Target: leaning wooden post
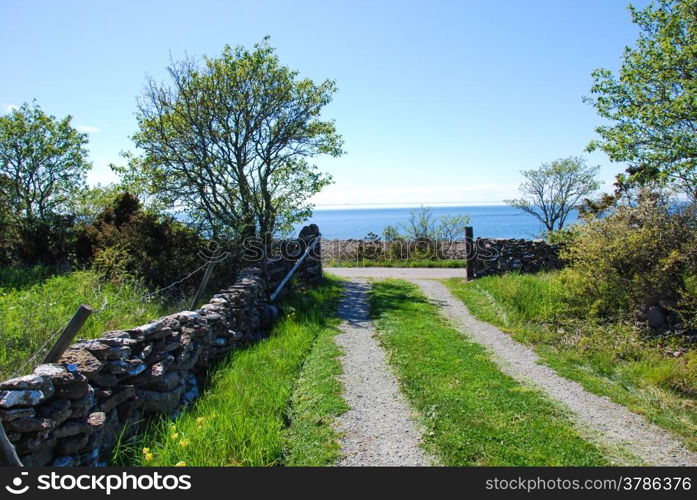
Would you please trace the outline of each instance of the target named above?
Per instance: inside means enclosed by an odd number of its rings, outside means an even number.
[[[5,433],[2,423],[0,421],[0,465],[5,466],[15,466],[22,467],[23,465],[18,456],[14,447]]]
[[[44,359],[42,363],[55,363],[70,345],[78,331],[81,329],[87,319],[93,311],[89,305],[81,304],[74,315]]]
[[[216,251],[209,262],[205,272],[202,280],[193,298],[191,305],[191,309],[194,310],[199,300],[203,294],[207,286],[209,280],[211,276],[214,265],[218,255],[218,252]]]
[[[466,266],[466,272],[467,280],[470,281],[474,279],[475,275],[475,269],[474,269],[476,254],[476,249],[474,248],[473,227],[467,226],[465,229],[465,237],[467,253],[466,256],[467,261]]]

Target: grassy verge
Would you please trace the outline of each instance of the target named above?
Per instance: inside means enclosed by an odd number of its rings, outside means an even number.
[[[507,465],[511,466],[554,465],[604,465],[608,463],[603,452],[580,437],[560,407],[535,390],[522,385],[499,371],[482,346],[468,340],[444,321],[435,306],[429,303],[416,287],[405,282],[392,280],[375,283],[370,295],[371,308],[380,340],[388,352],[390,361],[395,367],[406,395],[422,415],[426,429],[425,443],[445,465]]]
[[[270,337],[247,349],[235,352],[212,373],[207,390],[192,407],[172,423],[164,422],[153,426],[141,441],[131,446],[134,450],[130,463],[134,465],[158,465],[169,466],[183,463],[193,466],[273,466],[288,463],[305,465],[327,463],[336,453],[335,437],[330,427],[331,415],[344,409],[338,400],[340,388],[329,380],[315,381],[316,376],[332,377],[336,373],[335,354],[328,343],[336,330],[336,303],[341,293],[340,282],[326,279],[322,286],[291,298],[288,304],[295,309],[276,324]],[[118,451],[122,456],[127,453],[122,449]]]
[[[289,415],[290,425],[286,434],[286,447],[284,465],[291,466],[324,466],[333,464],[340,455],[339,436],[332,424],[335,418],[349,409],[342,396],[342,386],[337,377],[343,372],[338,358],[342,352],[333,340],[338,331],[336,328],[323,328],[318,335],[312,350],[307,357],[291,398]]]
[[[483,278],[470,283],[455,279],[444,281],[450,290],[467,305],[471,312],[480,319],[490,322],[511,333],[515,339],[532,346],[545,362],[563,376],[578,381],[589,391],[606,396],[674,432],[691,450],[697,450],[697,351],[693,349],[678,357],[674,357],[674,348],[666,344],[667,340],[646,339],[633,326],[622,324],[595,324],[590,321],[571,320],[567,315],[563,300],[563,291],[555,273],[533,275],[510,275]]]
[[[157,301],[143,302],[142,297],[146,291],[137,285],[102,283],[97,274],[91,271],[81,271],[49,278],[39,269],[29,273],[23,280],[18,276],[11,276],[10,285],[0,289],[0,316],[3,320],[0,329],[0,380],[8,378],[48,341],[51,336],[68,322],[80,304],[85,303],[96,309],[109,305],[107,309],[91,316],[78,334],[79,338],[93,338],[108,330],[133,326],[170,312],[170,308]],[[45,345],[46,351],[51,345]]]
[[[398,260],[394,259],[390,260],[379,260],[360,259],[356,260],[331,260],[324,265],[327,267],[390,267],[413,268],[466,268],[466,261],[453,259],[445,260]]]

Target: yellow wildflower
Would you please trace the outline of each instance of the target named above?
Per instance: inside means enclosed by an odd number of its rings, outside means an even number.
[[[187,439],[183,439],[179,441],[179,446],[182,447],[187,447],[190,443],[191,442]]]
[[[199,417],[196,419],[196,423],[198,424],[202,424],[205,420],[205,418],[203,417]]]
[[[152,461],[154,457],[152,453],[148,452],[144,454],[144,458],[146,462],[148,462]]]
[[[187,465],[185,461],[180,461],[175,464],[176,467],[183,467],[187,466]]]

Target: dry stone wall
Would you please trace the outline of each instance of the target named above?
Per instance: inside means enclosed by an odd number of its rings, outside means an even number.
[[[293,281],[299,286],[310,286],[317,283],[322,278],[322,242],[317,238],[321,238],[318,225],[312,224],[301,229],[298,239],[287,239],[272,243],[269,259],[267,261],[266,278],[268,294],[273,293],[286,275],[293,267],[297,260],[301,258],[310,245],[317,239],[317,241],[293,276]],[[284,288],[283,290],[286,294],[290,288]]]
[[[448,242],[438,242],[438,253],[443,259],[466,260],[470,254],[474,253],[475,277],[479,277],[515,271],[523,273],[530,273],[561,268],[562,263],[559,258],[559,247],[539,239],[533,240],[493,238],[476,238],[472,244],[463,240]],[[326,263],[341,261],[350,261],[396,259],[394,255],[410,258],[421,259],[429,253],[420,248],[418,243],[410,242],[387,242],[379,240],[353,240],[323,240],[322,257]]]
[[[79,341],[69,347],[57,363],[38,365],[32,374],[0,382],[0,419],[8,437],[24,466],[93,466],[107,462],[118,439],[142,432],[144,423],[152,415],[175,416],[197,397],[200,382],[212,364],[236,349],[242,348],[264,337],[279,311],[269,301],[269,275],[277,275],[293,266],[294,260],[276,258],[242,270],[233,284],[212,297],[205,305],[194,311],[182,311],[135,328],[107,332],[97,339]],[[321,279],[321,266],[307,264],[300,275],[306,285]],[[298,238],[304,243],[320,232],[315,227]]]
[[[474,244],[476,255],[474,261],[474,267],[475,277],[503,274],[509,272],[531,273],[559,269],[561,265],[558,246],[550,244],[542,240],[476,238]]]

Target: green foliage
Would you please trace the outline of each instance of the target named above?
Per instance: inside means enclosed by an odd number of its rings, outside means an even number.
[[[286,432],[284,466],[331,466],[340,455],[339,437],[334,424],[334,418],[349,409],[342,396],[343,388],[338,376],[343,372],[338,357],[341,353],[333,338],[339,331],[334,328],[325,328],[319,333],[312,349],[305,361],[291,398],[288,416],[290,424]]]
[[[694,349],[685,351],[690,346],[674,338],[648,338],[637,326],[619,321],[602,321],[586,316],[576,317],[578,313],[567,306],[569,291],[561,272],[530,275],[508,274],[503,276],[487,277],[471,282],[454,279],[445,281],[453,294],[463,301],[475,316],[513,333],[515,339],[532,346],[543,360],[563,376],[580,382],[589,391],[606,396],[674,432],[685,440],[686,445],[697,450],[697,412],[693,411],[697,403],[697,375]]]
[[[469,216],[464,215],[456,216],[445,215],[438,218],[434,216],[432,207],[422,206],[420,208],[410,210],[410,215],[407,224],[400,224],[401,233],[394,226],[387,226],[384,232],[389,232],[392,240],[398,238],[416,241],[452,241],[464,238],[465,227],[467,226],[470,220]]]
[[[484,348],[447,324],[434,306],[411,284],[394,280],[375,283],[370,294],[371,311],[376,321],[378,337],[388,352],[390,362],[395,368],[406,395],[420,413],[426,430],[424,437],[427,444],[444,465],[463,466],[606,465],[608,461],[602,452],[582,439],[562,410],[538,391],[521,385],[500,371]]]
[[[519,187],[523,197],[505,201],[510,205],[532,215],[542,223],[548,233],[562,230],[570,212],[577,207],[580,201],[598,189],[599,184],[596,178],[599,167],[587,166],[585,160],[580,157],[569,157],[542,164],[538,169],[521,171],[525,179]]]
[[[105,208],[92,225],[86,227],[84,231],[94,268],[105,277],[118,280],[131,277],[141,280],[151,288],[161,288],[181,279],[201,266],[206,262],[197,254],[206,249],[207,242],[194,231],[168,216],[159,216],[142,210],[138,199],[128,193],[121,193],[115,197],[112,205]],[[191,293],[200,281],[201,275],[173,290],[185,296]],[[234,263],[232,260],[218,267],[219,275],[229,271]],[[229,273],[225,278],[229,281]]]
[[[207,391],[196,401],[195,405],[172,423],[164,422],[154,428],[140,441],[124,445],[133,449],[130,465],[172,466],[182,461],[191,466],[268,466],[283,465],[285,456],[323,462],[335,455],[335,436],[331,430],[331,415],[343,409],[337,404],[337,384],[314,389],[306,385],[308,380],[299,382],[304,386],[302,390],[296,385],[303,369],[303,363],[317,345],[317,339],[336,334],[336,304],[342,290],[337,281],[328,281],[322,286],[294,296],[286,308],[292,311],[276,324],[270,337],[247,349],[235,352],[218,366],[211,377]],[[330,363],[334,353],[315,353],[322,360],[310,358],[321,364]],[[302,428],[308,419],[323,429],[312,432]],[[288,407],[291,401],[297,405],[290,410],[291,428],[289,432],[286,421]],[[332,377],[336,369],[329,366],[317,367],[321,371]],[[300,400],[306,396],[317,401],[317,407]],[[145,447],[151,455],[140,453]],[[317,438],[318,442],[302,442]]]
[[[619,176],[618,182],[643,186],[655,183],[676,185],[694,200],[697,200],[697,77],[697,0],[657,0],[642,10],[630,6],[632,21],[641,30],[635,46],[625,48],[622,66],[617,76],[607,69],[598,69],[593,74],[592,97],[585,99],[595,106],[599,116],[611,123],[596,128],[600,138],[589,145],[590,150],[599,149],[608,154],[611,160],[630,164],[626,175]]]
[[[68,267],[70,246],[75,242],[74,220],[71,214],[71,204],[76,194],[84,184],[86,173],[90,168],[85,147],[88,137],[72,127],[70,115],[61,120],[47,114],[35,103],[31,106],[26,103],[0,118],[0,264],[18,264],[22,266],[40,264]]]
[[[5,292],[11,290],[20,290],[43,282],[47,279],[55,275],[55,269],[43,266],[36,266],[19,268],[6,266],[0,268],[0,291]]]
[[[74,193],[85,183],[85,175],[91,166],[86,160],[87,152],[85,148],[87,136],[72,127],[70,116],[60,120],[47,114],[35,103],[31,106],[26,103],[8,114],[0,117],[0,175],[2,179],[0,197],[8,201],[13,220],[42,220],[55,213],[64,212]]]
[[[340,156],[342,141],[332,121],[321,121],[320,112],[331,101],[337,87],[330,79],[318,84],[309,79],[299,79],[298,73],[281,64],[274,50],[266,39],[251,50],[226,46],[219,58],[205,58],[202,65],[191,59],[172,64],[168,69],[172,85],[149,82],[145,95],[139,102],[138,120],[139,130],[134,137],[135,144],[144,152],[143,158],[133,158],[129,169],[123,171],[126,181],[141,180],[151,194],[166,205],[185,208],[190,218],[216,232],[238,237],[271,234],[291,228],[294,224],[307,218],[311,212],[310,198],[330,182],[330,177],[322,174],[305,160],[322,154]]]
[[[573,242],[577,235],[578,225],[574,224],[575,225],[568,226],[556,231],[548,232],[550,231],[544,231],[541,236],[544,239],[551,244],[563,245],[567,245]]]
[[[383,229],[384,245],[377,235],[372,238],[365,238],[359,245],[359,251],[352,258],[359,262],[375,261],[368,264],[375,267],[381,262],[395,261],[391,266],[403,264],[408,267],[454,267],[448,264],[419,266],[419,262],[445,260],[447,247],[454,241],[464,239],[465,229],[471,219],[466,215],[452,216],[446,215],[436,218],[431,207],[422,206],[411,210],[408,222],[397,226],[388,225]],[[416,265],[408,265],[416,262]]]
[[[11,262],[20,266],[35,265],[53,266],[63,271],[69,270],[72,263],[76,263],[76,249],[79,244],[80,234],[74,223],[74,218],[68,215],[48,214],[41,219],[36,218],[19,220],[13,227],[14,237],[11,246]]]
[[[687,326],[697,327],[697,310],[689,308],[689,303],[694,300],[688,281],[697,274],[697,219],[694,206],[681,209],[673,208],[655,199],[644,199],[638,207],[620,207],[611,215],[601,219],[592,219],[578,228],[576,237],[561,254],[570,264],[562,273],[562,279],[569,293],[569,303],[580,316],[612,317],[623,314],[628,315],[635,311],[644,312],[650,307],[658,304],[681,316]]]
[[[34,277],[39,283],[28,287],[24,285],[0,289],[0,315],[3,319],[0,331],[0,381],[8,378],[36,352],[45,354],[50,346],[49,340],[54,333],[62,329],[82,303],[90,304],[96,309],[109,305],[106,310],[90,316],[78,336],[82,338],[94,338],[109,330],[131,327],[146,323],[155,318],[171,312],[166,306],[156,301],[144,301],[142,297],[146,290],[134,283],[124,282],[118,284],[104,283],[94,271],[83,271],[44,279],[48,271],[39,269],[33,271]],[[3,275],[13,275],[15,271],[3,271]],[[33,366],[27,366],[24,371],[30,370]],[[21,285],[15,280],[14,285]]]

